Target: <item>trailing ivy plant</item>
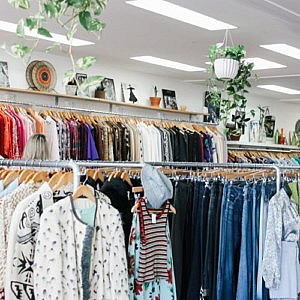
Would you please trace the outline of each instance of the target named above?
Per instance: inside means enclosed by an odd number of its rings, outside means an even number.
[[[40,36],[51,38],[53,37],[47,27],[49,21],[53,20],[64,30],[66,38],[70,43],[68,50],[68,54],[73,68],[65,72],[63,81],[64,85],[70,81],[75,80],[81,91],[85,91],[90,86],[98,85],[103,80],[103,76],[90,76],[79,86],[76,77],[76,72],[86,70],[96,62],[96,58],[92,56],[83,57],[75,60],[72,51],[72,42],[77,31],[80,26],[84,28],[89,33],[94,33],[99,39],[101,31],[105,28],[105,24],[99,19],[101,12],[106,8],[107,0],[17,0],[7,0],[11,5],[18,9],[29,10],[30,6],[37,3],[37,11],[33,14],[19,20],[16,31],[17,36],[23,41],[12,45],[2,45],[2,48],[15,57],[20,58],[27,64],[30,60],[33,52],[39,44]],[[48,53],[59,46],[62,51],[61,45],[53,41],[53,45],[44,50]],[[34,38],[26,36],[27,29],[34,34]]]
[[[220,110],[220,120],[224,125],[226,134],[241,134],[244,130],[245,125],[250,119],[246,113],[247,101],[246,94],[250,92],[248,90],[251,86],[250,79],[254,65],[253,63],[247,63],[242,59],[245,57],[246,53],[244,46],[240,45],[236,47],[224,47],[217,45],[209,46],[209,56],[211,63],[209,70],[210,77],[209,75],[208,83],[209,95],[214,106]],[[217,79],[214,73],[214,63],[215,59],[227,57],[239,61],[239,69],[235,78],[228,80]],[[250,114],[253,118],[255,115],[255,110],[251,110]],[[228,126],[229,121],[233,121],[234,126]]]

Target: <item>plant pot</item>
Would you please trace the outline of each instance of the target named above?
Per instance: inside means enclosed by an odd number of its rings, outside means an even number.
[[[66,94],[69,95],[75,96],[77,92],[77,86],[75,85],[67,85],[65,86]]]
[[[104,99],[105,99],[105,91],[99,90],[95,90],[95,98]]]
[[[214,63],[214,70],[216,75],[218,79],[231,79],[235,78],[238,72],[239,68],[239,62],[236,60],[235,60],[228,58],[218,58],[220,59],[216,59]]]
[[[227,140],[232,141],[239,141],[241,136],[241,133],[237,134],[228,133],[227,138]]]
[[[161,98],[159,97],[150,97],[150,100],[151,106],[155,107],[159,107],[160,105]]]

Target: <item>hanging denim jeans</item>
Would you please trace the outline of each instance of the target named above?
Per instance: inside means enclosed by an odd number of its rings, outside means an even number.
[[[244,188],[244,198],[242,218],[242,232],[240,253],[240,257],[238,279],[238,283],[236,299],[239,300],[251,300],[252,272],[252,260],[253,255],[252,250],[252,245],[251,241],[252,237],[252,204],[253,190],[251,186],[247,184]]]
[[[227,195],[227,197],[223,197],[223,206],[221,231],[220,250],[218,269],[217,288],[217,300],[231,300],[236,298],[237,279],[239,267],[240,255],[241,233],[242,208],[243,206],[243,187],[245,183],[243,182],[239,184],[229,184]]]

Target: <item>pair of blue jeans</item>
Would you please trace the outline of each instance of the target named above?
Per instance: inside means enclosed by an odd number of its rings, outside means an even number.
[[[217,300],[231,300],[236,298],[236,292],[240,257],[241,235],[241,227],[243,203],[244,194],[243,192],[245,183],[243,181],[242,183],[226,184],[224,189],[222,203],[221,223],[220,234],[219,256],[217,282]]]

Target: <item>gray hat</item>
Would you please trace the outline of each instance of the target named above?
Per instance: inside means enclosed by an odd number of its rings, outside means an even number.
[[[144,164],[146,165],[142,168],[141,175],[141,179],[144,190],[145,195],[151,206],[156,209],[161,207],[165,201],[173,197],[173,186],[170,180],[156,168],[148,164]]]

